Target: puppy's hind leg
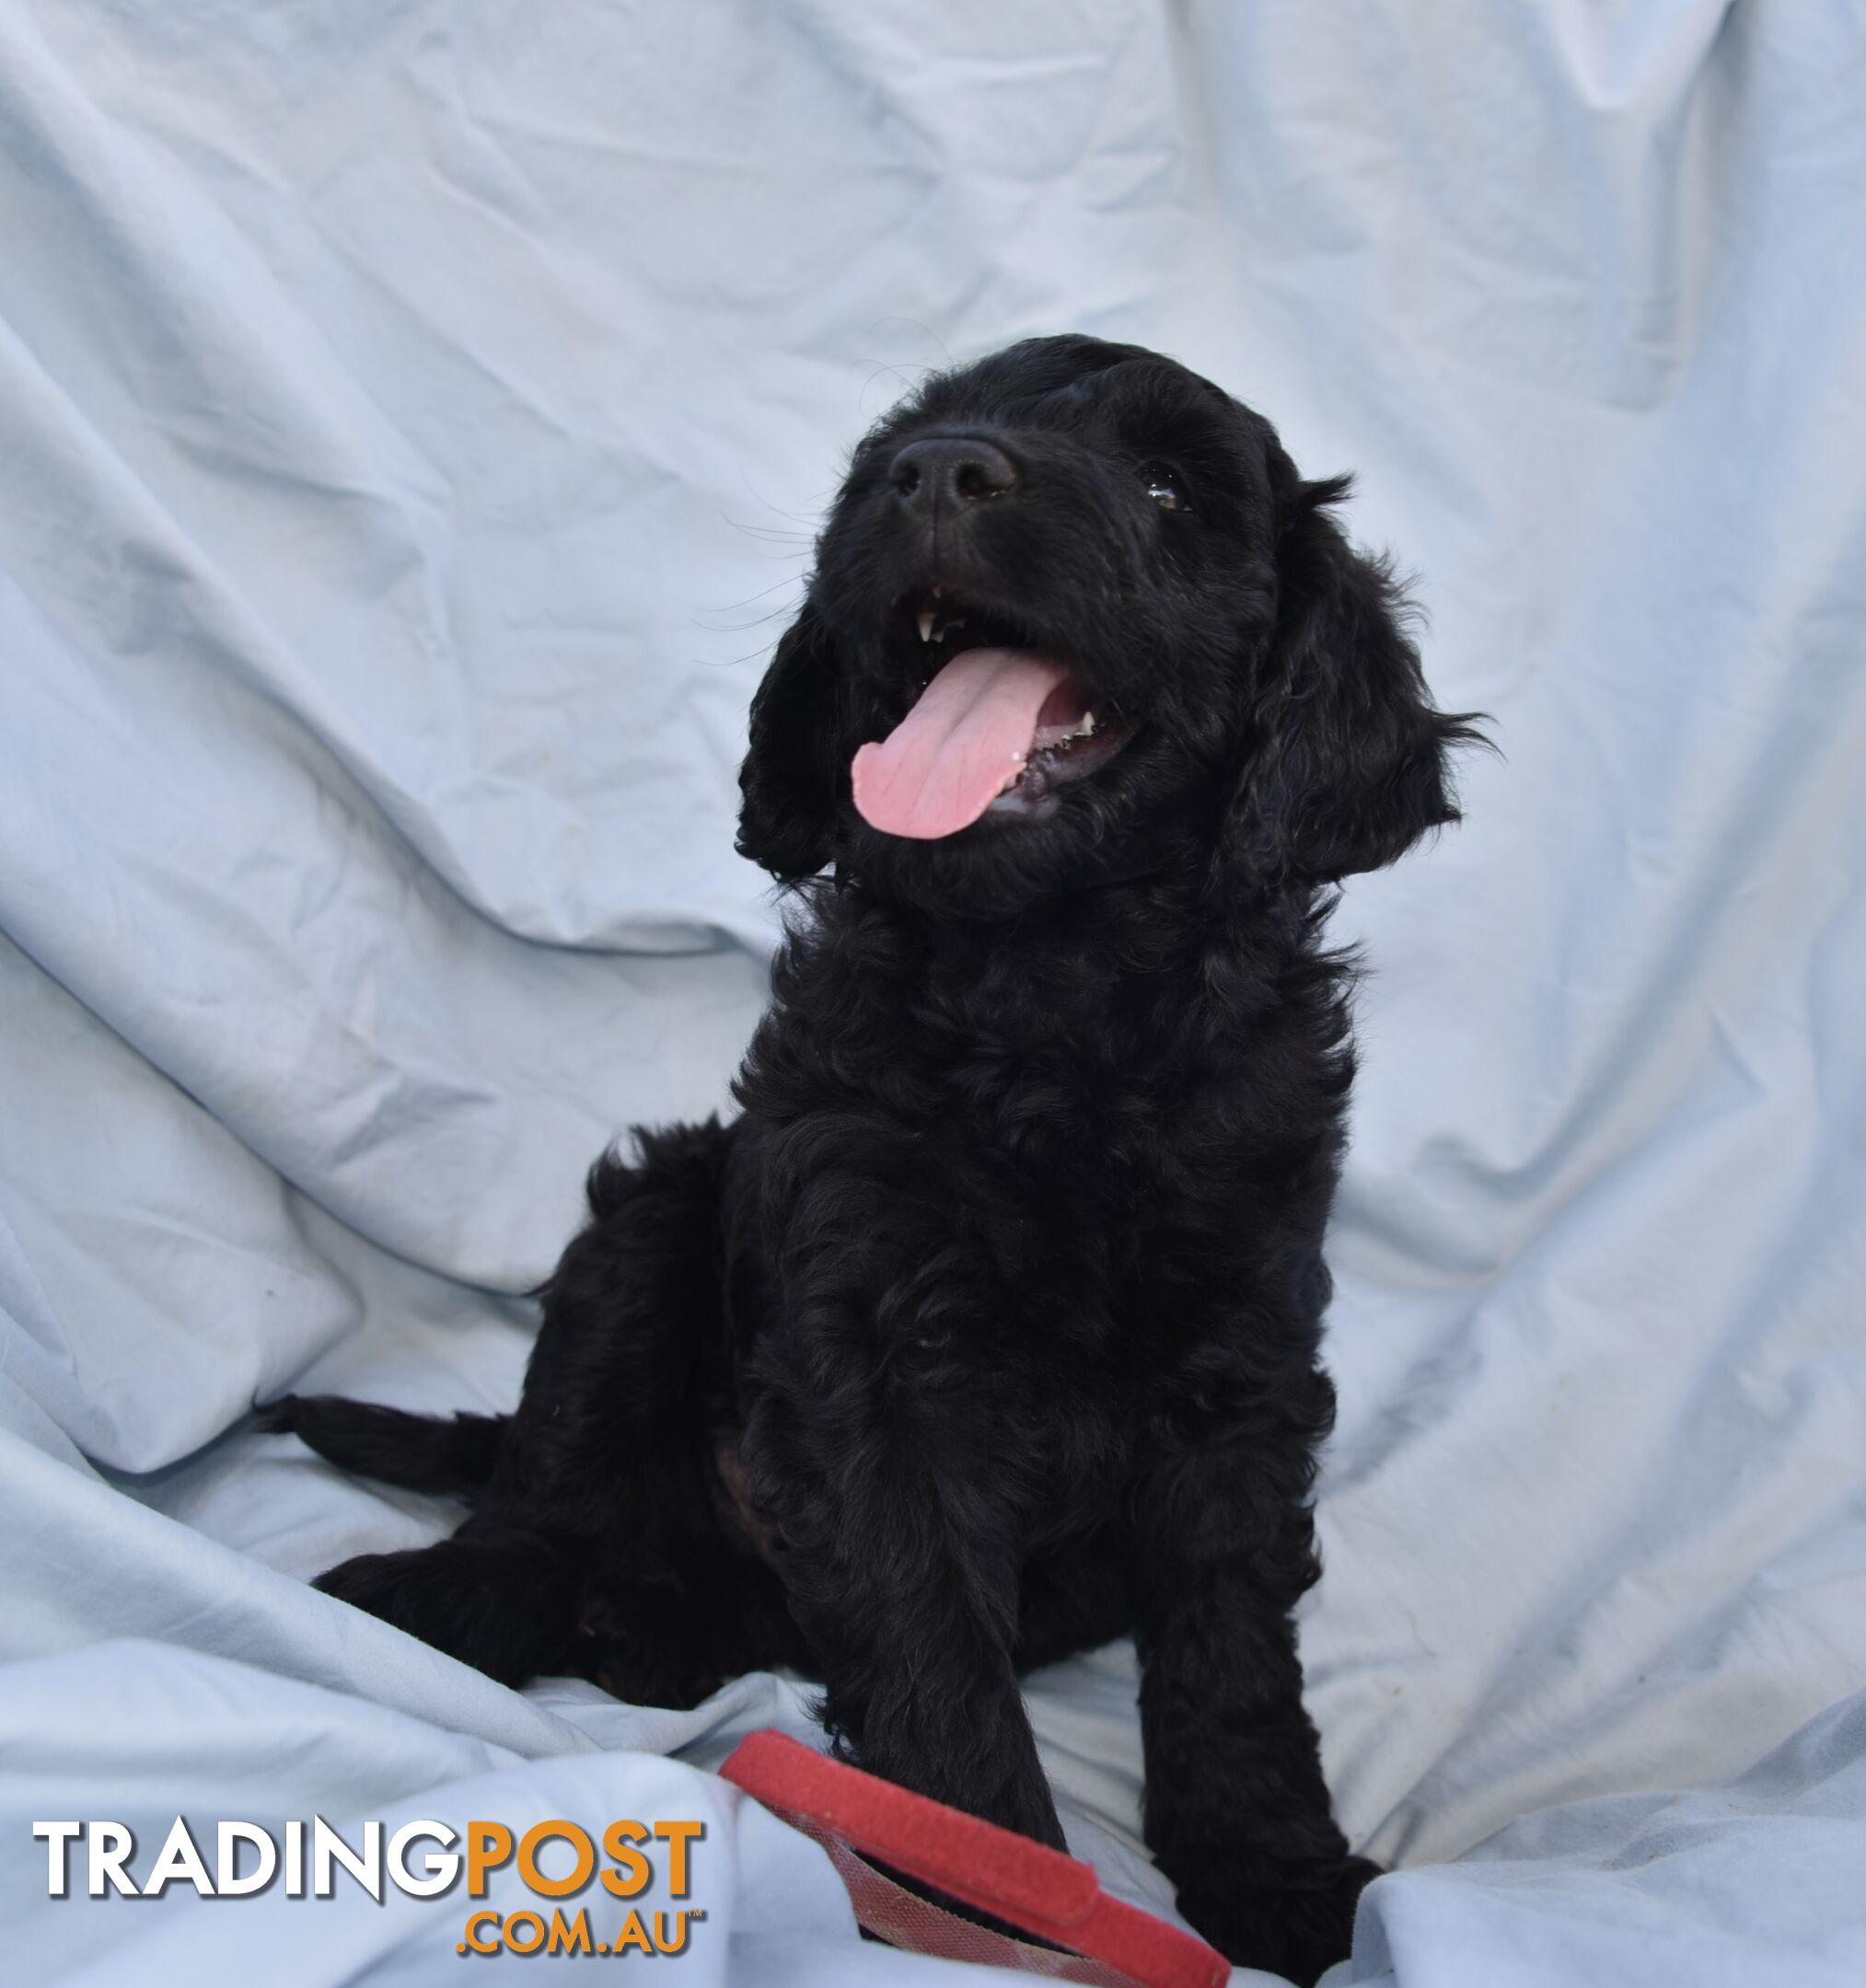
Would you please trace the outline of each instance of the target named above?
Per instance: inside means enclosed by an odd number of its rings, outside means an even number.
[[[314,1584],[320,1590],[361,1609],[503,1682],[516,1685],[539,1673],[562,1669],[574,1640],[581,1569],[576,1543],[555,1531],[495,1514],[470,1520],[450,1538],[421,1549],[355,1557],[322,1574]]]
[[[500,1427],[492,1465],[469,1519],[451,1539],[415,1552],[365,1556],[331,1570],[317,1585],[507,1682],[575,1664],[585,1606],[622,1578],[676,1575],[695,1543],[710,1543],[715,1526],[705,1473],[705,1398],[708,1374],[723,1338],[715,1237],[720,1182],[731,1131],[711,1123],[639,1134],[639,1161],[605,1156],[589,1176],[590,1221],[573,1241],[542,1291],[543,1319],[517,1412]],[[421,1417],[363,1422],[354,1404],[296,1403],[289,1413],[313,1442],[393,1481],[412,1482],[394,1439],[417,1451],[477,1444],[481,1432],[441,1436]]]

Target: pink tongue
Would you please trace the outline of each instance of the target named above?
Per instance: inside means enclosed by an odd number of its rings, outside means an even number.
[[[1068,675],[1062,665],[1037,652],[1003,648],[965,650],[941,669],[907,716],[883,742],[863,745],[851,766],[855,806],[871,826],[896,836],[929,839],[950,835],[972,824],[1014,780],[1030,753],[1043,706]]]

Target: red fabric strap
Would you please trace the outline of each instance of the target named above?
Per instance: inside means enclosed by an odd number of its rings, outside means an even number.
[[[1142,1911],[1102,1895],[1094,1868],[1060,1852],[839,1763],[774,1730],[750,1734],[720,1769],[724,1776],[825,1846],[849,1890],[860,1924],[891,1943],[913,1951],[1003,1967],[1098,1988],[1221,1988],[1230,1976],[1229,1962],[1204,1943]],[[857,1851],[878,1856],[908,1875],[1070,1951],[1054,1953],[979,1926],[913,1894],[863,1860]]]

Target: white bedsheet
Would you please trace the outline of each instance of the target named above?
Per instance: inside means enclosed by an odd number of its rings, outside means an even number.
[[[296,1384],[435,1408],[510,1404],[539,1278],[574,1221],[582,1170],[618,1127],[716,1106],[759,1004],[772,911],[730,841],[743,714],[848,443],[918,368],[1041,329],[1084,329],[1169,348],[1267,410],[1309,472],[1362,471],[1354,529],[1419,570],[1441,700],[1493,711],[1506,758],[1468,764],[1466,826],[1348,896],[1338,926],[1371,954],[1353,1150],[1332,1242],[1341,1419],[1320,1502],[1328,1575],[1304,1616],[1311,1698],[1347,1830],[1397,1871],[1369,1892],[1342,1984],[1843,1984],[1866,1980],[1866,17],[1847,4],[1229,6],[595,5],[27,0],[0,13],[0,1901],[12,1980],[455,1982],[465,1900],[50,1901],[32,1819],[111,1817],[136,1828],[144,1872],[170,1819],[707,1816],[687,1982],[930,1982],[959,1972],[863,1945],[821,1855],[702,1772],[758,1724],[811,1731],[799,1686],[751,1678],[690,1716],[632,1709],[563,1682],[513,1693],[309,1591],[306,1577],[350,1553],[437,1536],[446,1507],[353,1484],[249,1421],[249,1400]],[[1038,1678],[1030,1702],[1072,1843],[1124,1896],[1171,1911],[1138,1842],[1132,1655],[1116,1648]]]

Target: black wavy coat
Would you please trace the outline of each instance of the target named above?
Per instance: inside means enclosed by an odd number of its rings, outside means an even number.
[[[820,1679],[837,1745],[875,1773],[1056,1845],[1063,1841],[1016,1682],[1019,1671],[1131,1632],[1142,1655],[1146,1838],[1191,1923],[1237,1961],[1309,1978],[1347,1950],[1355,1897],[1371,1874],[1334,1824],[1303,1695],[1292,1610],[1317,1576],[1309,1497],[1334,1394],[1316,1356],[1329,1284],[1322,1253],[1350,1076],[1347,963],[1320,941],[1334,886],[1455,818],[1444,761],[1471,728],[1431,709],[1386,570],[1350,550],[1329,513],[1346,484],[1302,481],[1264,420],[1172,362],[1133,347],[1066,337],[1029,341],[929,383],[863,442],[823,536],[807,598],[753,702],[739,848],[794,890],[796,907],[728,1123],[646,1132],[592,1173],[589,1220],[543,1291],[544,1323],[516,1414],[442,1422],[325,1398],[287,1400],[278,1416],[330,1458],[382,1479],[467,1493],[473,1513],[449,1542],[345,1563],[319,1585],[506,1681],[572,1669],[635,1701],[690,1703],[741,1670],[790,1663]],[[929,675],[978,641],[1035,648],[1064,664],[1092,728],[1043,752],[973,826],[931,839],[880,832],[851,804],[850,757],[905,717]]]

